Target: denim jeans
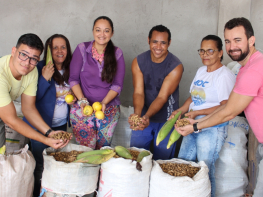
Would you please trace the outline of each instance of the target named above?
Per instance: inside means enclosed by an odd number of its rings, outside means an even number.
[[[42,154],[45,148],[46,150],[46,148],[50,147],[40,142],[31,139],[31,141],[32,153],[36,161],[36,166],[34,172],[34,176],[35,180],[34,187],[33,195],[34,197],[38,197],[40,193],[41,181],[43,169],[43,156]],[[51,129],[55,131],[57,130],[61,130],[66,131],[67,129],[67,124],[65,124],[63,125],[58,127],[54,127]]]
[[[166,138],[157,146],[156,145],[156,140],[158,133],[161,128],[165,123],[156,123],[150,122],[150,124],[148,127],[141,131],[142,130],[134,130],[132,131],[131,140],[130,146],[132,147],[143,148],[147,150],[150,150],[151,145],[152,141],[154,143],[153,148],[153,159],[156,160],[160,159],[165,160],[173,158],[175,153],[176,143],[175,143],[168,149],[166,148],[169,140],[169,138],[174,128],[172,128],[172,129]]]
[[[263,177],[261,176],[263,173],[262,174],[263,166],[263,144],[261,143],[258,144],[257,152],[256,156],[258,164],[257,175],[257,179],[256,186],[255,188],[253,197],[262,197],[263,195],[263,184],[262,186],[263,181]]]
[[[5,146],[6,141],[5,134],[5,125],[3,121],[2,121],[0,117],[0,149],[4,144]]]
[[[215,163],[219,156],[219,151],[220,153],[221,148],[224,144],[225,140],[227,137],[227,130],[228,126],[226,125],[227,126],[215,127],[211,127],[204,129],[199,133],[193,133],[186,136],[183,139],[178,157],[178,158],[183,159],[189,161],[204,161],[208,167],[209,169],[209,177],[211,184],[211,197],[214,197],[216,188],[215,181]]]

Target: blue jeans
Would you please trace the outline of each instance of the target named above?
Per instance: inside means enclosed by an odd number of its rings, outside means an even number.
[[[34,197],[38,197],[40,193],[41,181],[43,169],[43,156],[42,154],[44,149],[50,147],[40,142],[31,139],[31,141],[32,153],[36,161],[36,166],[34,172],[34,176],[35,180],[34,187],[33,195]],[[67,123],[63,125],[58,127],[54,127],[51,129],[55,131],[57,130],[61,130],[66,131],[67,129]]]
[[[173,158],[175,153],[176,143],[175,143],[168,149],[166,148],[169,140],[170,135],[174,128],[173,128],[165,139],[157,146],[156,145],[156,140],[158,133],[161,128],[165,123],[158,123],[150,122],[150,124],[148,127],[141,131],[142,130],[133,130],[132,133],[131,138],[131,142],[130,146],[132,147],[143,148],[150,151],[150,147],[152,142],[154,143],[153,150],[153,159],[156,160],[160,159],[165,160]]]
[[[178,157],[178,158],[183,159],[189,161],[204,161],[208,167],[209,169],[209,177],[211,184],[211,197],[214,197],[216,188],[215,181],[215,163],[219,156],[219,151],[220,153],[221,148],[224,144],[225,140],[227,137],[227,124],[226,126],[216,127],[211,127],[204,129],[199,133],[193,133],[186,136],[183,139]]]

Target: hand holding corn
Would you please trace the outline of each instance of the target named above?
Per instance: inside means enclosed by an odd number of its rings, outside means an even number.
[[[47,81],[50,80],[54,73],[54,64],[51,63],[53,62],[49,62],[46,66],[43,67],[42,71],[42,75]]]

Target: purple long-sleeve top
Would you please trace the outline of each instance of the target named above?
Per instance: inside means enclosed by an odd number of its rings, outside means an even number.
[[[101,102],[110,90],[117,92],[118,94],[111,102],[107,104],[107,107],[111,105],[120,105],[119,95],[123,87],[123,84],[125,72],[125,64],[122,50],[115,46],[115,54],[117,62],[117,69],[116,74],[111,84],[101,80],[101,74],[104,64],[103,60],[101,64],[96,60],[92,56],[92,45],[94,41],[90,42],[84,42],[79,44],[74,51],[72,59],[70,65],[70,72],[69,83],[71,88],[79,83],[84,95],[88,100],[91,104],[97,101]]]

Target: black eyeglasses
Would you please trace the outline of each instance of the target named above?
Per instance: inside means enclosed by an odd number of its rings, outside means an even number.
[[[39,61],[35,58],[30,57],[24,53],[20,52],[19,51],[19,56],[18,56],[20,60],[24,61],[28,59],[29,59],[29,63],[32,65],[36,66],[37,65]]]
[[[220,50],[207,49],[208,50],[200,49],[198,51],[199,55],[204,55],[206,53],[208,55],[213,55],[215,51],[219,51]]]

